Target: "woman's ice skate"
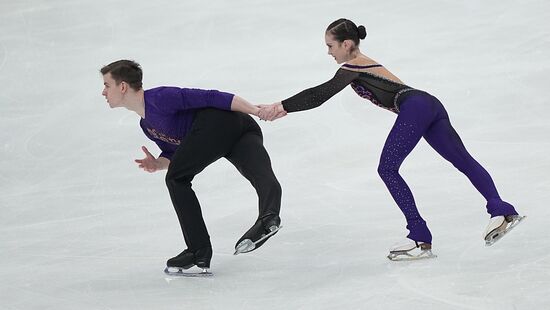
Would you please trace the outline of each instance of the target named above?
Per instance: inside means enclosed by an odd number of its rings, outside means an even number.
[[[520,223],[526,216],[514,215],[508,215],[506,216],[496,216],[491,218],[489,223],[485,231],[484,236],[486,246],[490,246],[499,240],[507,233]]]
[[[407,238],[403,241],[394,245],[390,248],[390,252],[387,258],[393,261],[415,260],[422,259],[433,258],[438,257],[432,253],[431,248],[431,244],[422,242],[418,242]]]

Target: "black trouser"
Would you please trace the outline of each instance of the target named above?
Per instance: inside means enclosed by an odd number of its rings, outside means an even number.
[[[190,131],[182,141],[172,158],[166,176],[166,183],[188,248],[193,251],[203,247],[211,246],[210,239],[203,219],[199,202],[192,188],[191,182],[196,175],[209,165],[222,157],[228,159],[238,170],[255,188],[259,198],[259,218],[269,215],[279,215],[282,190],[272,170],[269,156],[263,145],[263,140],[261,130],[257,123],[247,114],[216,109],[204,109],[198,111]]]

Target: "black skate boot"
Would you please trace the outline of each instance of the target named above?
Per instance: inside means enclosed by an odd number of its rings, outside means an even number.
[[[171,275],[186,276],[208,276],[213,274],[209,272],[211,258],[212,258],[212,247],[206,247],[197,250],[193,252],[188,249],[184,250],[183,252],[167,261],[167,266],[164,273]],[[194,266],[201,268],[202,272],[196,272],[192,271],[188,272],[184,272],[184,271]]]
[[[262,218],[258,219],[254,225],[242,236],[236,244],[235,249],[234,255],[250,252],[258,248],[262,245],[272,236],[277,233],[282,226],[279,225],[281,221],[279,215],[269,215]]]

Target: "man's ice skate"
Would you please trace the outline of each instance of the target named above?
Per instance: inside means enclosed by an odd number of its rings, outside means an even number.
[[[255,224],[240,238],[235,247],[235,251],[234,255],[250,252],[258,248],[265,243],[268,239],[279,231],[283,227],[279,225],[281,221],[279,215],[272,215],[257,220]]]
[[[175,257],[172,258],[167,261],[167,266],[164,271],[167,274],[173,276],[198,277],[212,276],[213,275],[209,270],[210,266],[210,262],[212,255],[212,251],[211,247],[206,247],[193,252],[187,249]],[[187,270],[194,266],[198,267],[201,270]]]
[[[433,258],[438,257],[432,253],[431,248],[431,244],[422,242],[417,242],[408,238],[402,242],[396,244],[390,248],[390,252],[387,258],[393,261],[415,260],[422,259]]]
[[[509,215],[505,216],[500,216],[492,217],[485,231],[484,236],[486,246],[491,246],[499,240],[506,234],[512,230],[516,226],[525,218],[525,216],[515,215]]]

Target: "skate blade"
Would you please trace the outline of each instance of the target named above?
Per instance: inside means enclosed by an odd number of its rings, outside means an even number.
[[[438,256],[433,254],[431,250],[423,250],[418,254],[411,254],[410,252],[404,251],[400,251],[390,252],[390,254],[386,257],[392,261],[408,261],[426,259],[435,258]]]
[[[201,271],[187,271],[183,268],[175,267],[166,267],[164,271],[164,273],[170,276],[189,277],[207,277],[212,276],[214,275],[210,272],[208,268],[201,268]]]
[[[485,239],[485,245],[487,246],[491,246],[503,237],[522,221],[526,216],[521,216],[517,215],[512,217],[512,221],[507,223],[506,227],[502,230],[496,229],[490,233],[489,233]]]
[[[256,248],[256,244],[257,244],[263,241],[272,236],[282,228],[282,226],[277,226],[279,227],[273,228],[274,226],[270,228],[273,229],[267,234],[263,236],[255,242],[251,242],[253,241],[249,239],[246,239],[242,241],[236,246],[235,251],[233,255],[237,255],[243,253],[251,252],[252,251]]]

